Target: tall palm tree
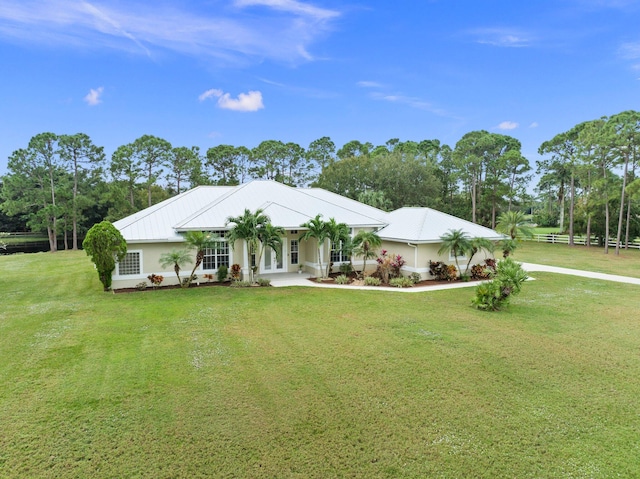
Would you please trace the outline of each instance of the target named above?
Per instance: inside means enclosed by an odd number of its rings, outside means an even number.
[[[453,230],[455,229],[450,229],[449,231],[440,237],[442,244],[438,251],[439,255],[450,251],[454,258],[458,271],[462,274],[459,266],[458,257],[463,256],[471,250],[471,240],[467,234],[461,229]]]
[[[212,249],[217,247],[220,242],[220,237],[211,232],[193,231],[188,231],[185,236],[185,242],[188,249],[196,249],[196,260],[193,268],[187,282],[186,287],[189,287],[194,278],[195,271],[201,264],[204,258],[206,249]]]
[[[242,215],[234,217],[228,217],[226,223],[228,225],[232,223],[235,225],[228,231],[226,237],[232,249],[235,249],[235,243],[239,240],[243,240],[249,257],[253,254],[259,255],[260,251],[260,240],[259,233],[270,221],[269,217],[265,215],[262,209],[257,209],[253,214],[249,209],[245,209]],[[254,268],[249,266],[250,273],[250,281],[253,282]],[[257,269],[260,260],[256,257],[256,264],[255,268]]]
[[[340,251],[344,252],[344,246],[350,238],[350,228],[344,223],[337,223],[334,218],[330,218],[325,224],[327,232],[327,237],[332,245],[336,247],[340,247]],[[326,275],[324,276],[328,277],[332,265],[331,261],[327,261]]]
[[[360,230],[353,238],[353,253],[355,256],[359,256],[363,258],[363,268],[361,274],[363,278],[366,271],[366,264],[367,260],[376,258],[377,254],[377,248],[381,247],[382,240],[375,232],[371,231]]]
[[[187,250],[177,250],[173,249],[171,252],[162,254],[159,261],[162,268],[167,268],[173,266],[176,275],[178,280],[178,284],[183,287],[182,281],[179,274],[183,266],[188,263],[192,262],[190,254]]]
[[[325,241],[329,237],[329,232],[325,222],[321,219],[321,215],[320,214],[300,226],[307,229],[298,239],[306,241],[312,238],[316,239],[317,243],[317,254],[318,264],[324,278],[324,271],[321,262],[321,248]]]
[[[261,247],[256,259],[256,264],[259,265],[263,254],[266,248],[271,248],[276,254],[276,258],[279,259],[282,252],[283,237],[286,233],[283,227],[275,226],[269,222],[259,227],[257,235],[261,245]]]
[[[512,238],[510,239],[525,238],[531,238],[533,235],[533,231],[526,220],[525,215],[519,211],[508,211],[503,213],[499,216],[496,231],[506,234]]]

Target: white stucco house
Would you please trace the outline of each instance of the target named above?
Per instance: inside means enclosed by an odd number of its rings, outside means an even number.
[[[178,283],[173,270],[163,270],[159,262],[161,254],[184,247],[184,234],[189,231],[215,232],[224,240],[218,248],[207,251],[203,263],[196,272],[199,276],[216,273],[219,266],[239,264],[246,278],[252,261],[243,241],[238,241],[233,247],[224,241],[225,234],[232,225],[227,225],[227,218],[241,215],[246,208],[253,212],[261,208],[274,225],[283,227],[286,232],[281,252],[265,251],[258,267],[258,274],[295,272],[301,269],[318,276],[329,260],[336,266],[350,259],[342,256],[340,250],[327,242],[321,248],[321,262],[317,261],[317,245],[315,240],[303,241],[298,239],[305,230],[300,226],[321,213],[323,220],[334,219],[349,226],[352,236],[362,229],[376,231],[383,241],[381,249],[404,256],[406,263],[402,270],[407,274],[417,271],[424,279],[429,276],[428,260],[454,263],[454,257],[437,255],[441,236],[451,229],[462,229],[471,237],[483,237],[495,242],[504,237],[495,231],[429,208],[404,208],[388,213],[359,202],[319,188],[294,188],[272,181],[255,180],[238,186],[199,186],[113,223],[127,241],[128,251],[126,257],[117,264],[113,277],[113,289],[133,287],[153,273],[165,276],[164,284]],[[484,253],[472,259],[472,264],[480,262],[486,258]],[[357,258],[354,264],[357,270],[363,265]],[[375,262],[369,262],[367,267],[375,268]]]

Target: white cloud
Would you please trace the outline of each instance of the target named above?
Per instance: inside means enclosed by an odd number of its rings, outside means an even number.
[[[536,128],[540,125],[536,122],[532,122],[529,126],[529,128]]]
[[[337,11],[320,8],[312,5],[294,0],[236,0],[235,4],[242,7],[251,6],[264,6],[294,14],[312,17],[320,20],[331,19],[340,15]]]
[[[518,128],[519,124],[515,122],[509,121],[504,121],[497,126],[498,129],[505,130],[512,130]]]
[[[210,89],[204,92],[198,97],[200,101],[203,101],[209,98],[214,97],[219,97],[223,95],[223,94],[222,90],[216,89]]]
[[[331,29],[333,20],[341,15],[340,11],[321,8],[297,0],[236,0],[235,8],[213,8],[203,1],[198,8],[187,2],[172,2],[182,7],[167,6],[170,2],[161,3],[136,1],[122,2],[106,2],[102,0],[1,0],[0,5],[0,37],[10,38],[21,43],[42,44],[49,46],[63,46],[119,49],[151,56],[165,50],[216,60],[223,63],[243,63],[268,59],[286,62],[308,61],[314,59],[308,48]],[[237,9],[263,6],[267,10],[258,15],[245,15]]]
[[[484,28],[474,30],[469,33],[474,36],[477,43],[501,47],[526,47],[531,45],[534,39],[527,33],[517,29],[499,28]]]
[[[240,93],[237,98],[232,98],[230,94],[218,89],[210,89],[199,95],[199,100],[203,101],[210,98],[217,98],[217,104],[219,108],[232,110],[234,111],[253,112],[264,108],[264,107],[261,91],[250,91],[246,93]]]
[[[90,106],[95,106],[102,103],[101,97],[104,90],[103,86],[96,89],[90,89],[89,93],[84,97],[84,101]]]

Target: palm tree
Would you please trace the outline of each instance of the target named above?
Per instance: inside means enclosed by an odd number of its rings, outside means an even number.
[[[187,282],[186,287],[189,287],[194,278],[195,271],[201,264],[204,258],[206,249],[212,249],[217,247],[220,242],[220,240],[218,236],[210,232],[190,231],[185,234],[185,242],[188,249],[196,249],[196,260],[193,268]]]
[[[226,223],[227,225],[233,222],[234,226],[228,231],[226,237],[232,249],[235,249],[235,243],[239,240],[244,240],[246,249],[249,256],[260,253],[260,240],[259,233],[267,224],[271,224],[268,216],[264,214],[262,209],[257,209],[253,214],[249,209],[245,209],[242,215],[235,217],[228,217]],[[253,282],[254,267],[250,267],[250,281]],[[255,268],[257,269],[260,260],[256,257],[256,264]]]
[[[460,273],[460,269],[458,259],[459,256],[463,256],[471,250],[471,240],[467,234],[461,229],[456,230],[450,229],[449,231],[440,237],[442,244],[438,251],[439,255],[449,252],[454,256],[456,267]]]
[[[301,240],[308,240],[312,238],[316,239],[317,243],[317,254],[318,264],[322,275],[324,275],[324,271],[322,267],[321,258],[321,248],[324,242],[329,237],[329,232],[325,222],[321,219],[322,215],[318,214],[316,217],[301,225],[301,227],[308,229],[298,238]]]
[[[517,239],[530,238],[533,236],[533,229],[527,224],[524,213],[517,211],[508,211],[501,214],[498,219],[496,230],[509,236],[509,237],[501,242],[501,246],[503,250],[503,257],[506,258],[517,248]]]
[[[367,260],[376,258],[377,254],[376,249],[381,246],[382,240],[375,232],[371,231],[360,230],[353,239],[353,253],[355,256],[359,256],[363,258],[363,268],[361,274],[363,278],[366,271],[366,264]]]
[[[191,263],[192,261],[189,252],[186,250],[175,250],[175,249],[170,252],[161,254],[159,262],[162,268],[167,268],[173,266],[176,275],[178,279],[178,284],[184,287],[184,285],[182,285],[182,281],[179,275],[181,268],[187,263]]]
[[[495,249],[495,244],[491,241],[485,238],[477,237],[473,237],[470,241],[469,255],[468,262],[466,266],[465,275],[468,275],[469,267],[474,255],[478,253],[479,251],[484,250],[492,254]]]
[[[324,224],[327,230],[327,237],[332,245],[337,248],[339,247],[341,252],[344,252],[344,246],[350,238],[350,228],[344,223],[337,223],[334,217]],[[327,262],[326,276],[328,277],[332,265],[331,260]]]
[[[532,229],[528,224],[523,213],[519,211],[508,211],[503,213],[499,216],[496,228],[497,231],[508,235],[514,240],[518,238],[530,238],[534,235]]]
[[[279,259],[282,252],[282,246],[283,242],[282,238],[286,233],[282,227],[272,225],[269,221],[259,228],[257,233],[258,239],[262,245],[256,259],[256,265],[260,265],[261,258],[266,248],[271,248],[276,253],[276,257]]]

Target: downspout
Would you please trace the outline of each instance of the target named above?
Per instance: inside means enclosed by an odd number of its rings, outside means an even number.
[[[418,246],[414,244],[408,242],[407,245],[414,248],[414,267],[417,273],[418,253]]]

